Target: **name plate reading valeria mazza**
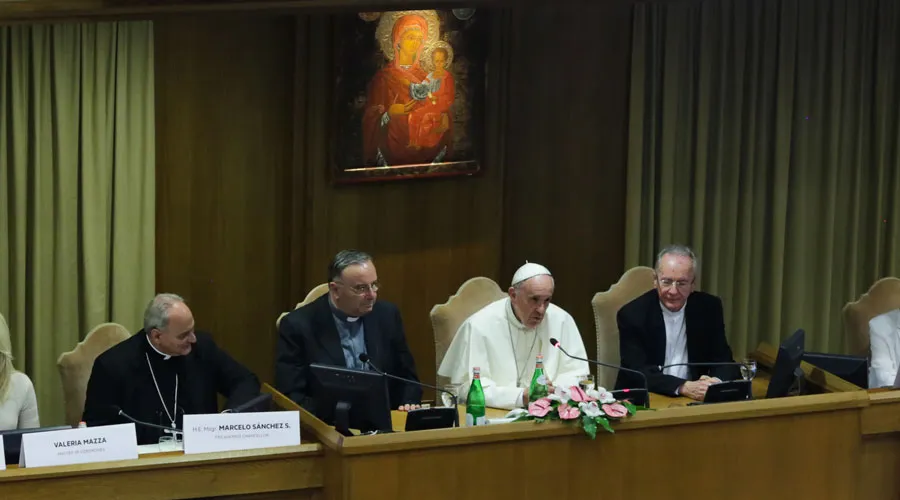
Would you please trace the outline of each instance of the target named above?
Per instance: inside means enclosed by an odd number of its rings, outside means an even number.
[[[138,459],[138,452],[135,428],[133,423],[124,424],[22,434],[19,466],[29,468],[133,459]]]
[[[184,415],[184,453],[189,454],[290,446],[300,445],[300,423],[298,411],[276,411],[274,412],[244,413],[230,413],[191,415]]]

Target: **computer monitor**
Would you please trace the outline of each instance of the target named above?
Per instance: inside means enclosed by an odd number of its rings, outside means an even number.
[[[861,388],[868,389],[868,381],[869,361],[867,357],[863,356],[856,356],[822,353],[812,353],[808,352],[803,355],[803,360],[811,364],[837,376]]]
[[[24,429],[17,429],[0,431],[0,436],[2,436],[4,449],[5,464],[18,464],[21,447],[22,435],[27,433],[44,432],[63,430],[71,430],[72,426],[54,426],[47,427]]]
[[[349,429],[357,429],[362,432],[379,431],[383,432],[392,430],[387,380],[384,376],[375,372],[349,369],[340,367],[310,364],[312,394],[314,398],[317,416],[343,434],[350,435]]]
[[[798,374],[803,375],[799,371],[801,362],[804,352],[805,338],[805,334],[804,330],[800,329],[796,331],[781,344],[778,350],[776,361],[768,388],[766,398],[775,398],[788,396],[791,388],[796,380]]]

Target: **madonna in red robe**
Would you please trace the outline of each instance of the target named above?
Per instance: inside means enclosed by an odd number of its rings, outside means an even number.
[[[363,152],[367,165],[387,166],[430,163],[442,160],[448,152],[452,134],[446,129],[437,140],[427,141],[423,144],[410,144],[410,114],[416,123],[416,113],[434,113],[434,106],[424,100],[416,100],[412,95],[410,85],[421,83],[426,79],[428,73],[421,67],[420,59],[424,43],[428,38],[428,26],[426,20],[418,15],[413,14],[400,17],[393,26],[392,34],[394,58],[372,78],[367,91],[367,102],[363,117]]]

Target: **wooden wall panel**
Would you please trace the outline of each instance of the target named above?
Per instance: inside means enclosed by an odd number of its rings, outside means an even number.
[[[306,172],[308,178],[303,213],[296,209],[294,215],[304,217],[295,227],[303,229],[304,260],[294,276],[301,276],[301,289],[292,291],[297,298],[326,279],[327,264],[338,250],[356,247],[373,255],[383,288],[378,298],[396,303],[402,314],[410,347],[415,357],[420,378],[431,383],[435,381],[434,347],[429,312],[433,305],[443,302],[469,277],[480,275],[496,278],[499,266],[502,217],[502,151],[498,148],[504,113],[499,74],[495,75],[487,101],[492,103],[487,110],[488,143],[483,174],[475,177],[335,186],[329,179],[327,167],[330,155],[328,131],[333,82],[328,44],[321,41],[332,39],[328,16],[299,19],[300,49],[305,51],[309,71],[299,72],[297,88],[306,90],[305,103],[297,107],[308,111],[296,128],[298,148],[305,144],[306,154],[295,155],[295,172]],[[500,40],[495,41],[498,56],[502,48]],[[496,22],[501,25],[505,18],[497,16]]]
[[[507,279],[526,259],[546,265],[556,277],[555,303],[568,311],[576,320],[590,358],[596,354],[596,336],[590,301],[595,292],[606,290],[623,273],[624,257],[625,182],[629,71],[630,67],[631,5],[624,2],[585,2],[564,9],[551,7],[516,10],[511,37],[509,143],[505,191],[502,275]]]
[[[185,16],[160,19],[155,22],[157,105],[157,180],[158,184],[157,233],[157,290],[183,294],[193,311],[198,328],[212,331],[221,345],[256,372],[262,380],[272,380],[273,323],[287,297],[288,271],[283,264],[290,246],[285,228],[288,206],[292,119],[293,23],[289,17],[256,17]]]
[[[496,14],[491,44],[484,174],[476,177],[344,186],[332,185],[327,174],[332,79],[329,16],[166,17],[157,21],[159,208],[158,237],[158,288],[183,293],[190,299],[199,324],[215,331],[222,344],[266,380],[271,380],[276,313],[292,306],[311,288],[325,280],[328,261],[340,249],[354,247],[373,253],[383,287],[380,298],[399,305],[423,382],[435,381],[432,331],[428,314],[432,306],[445,301],[467,278],[484,274],[506,287],[514,269],[527,258],[548,265],[559,280],[556,302],[575,316],[590,354],[594,351],[594,328],[589,303],[592,294],[614,283],[623,270],[624,186],[630,8],[625,1],[567,8],[526,8]]]

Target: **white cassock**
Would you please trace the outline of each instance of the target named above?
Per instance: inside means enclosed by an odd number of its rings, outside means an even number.
[[[496,408],[509,409],[523,406],[523,388],[529,386],[534,373],[537,353],[543,353],[544,373],[554,386],[567,387],[577,384],[581,377],[589,374],[588,363],[569,358],[550,344],[550,338],[556,338],[571,355],[584,358],[586,354],[582,339],[573,318],[564,310],[551,303],[548,307],[541,323],[534,329],[528,329],[514,316],[509,297],[490,303],[471,316],[461,325],[440,366],[437,374],[449,378],[458,391],[461,401],[467,396],[472,379],[472,368],[478,366],[487,406]]]
[[[869,388],[890,387],[900,381],[897,377],[900,364],[900,309],[896,309],[870,319],[869,325],[870,347],[871,358],[869,372]]]

